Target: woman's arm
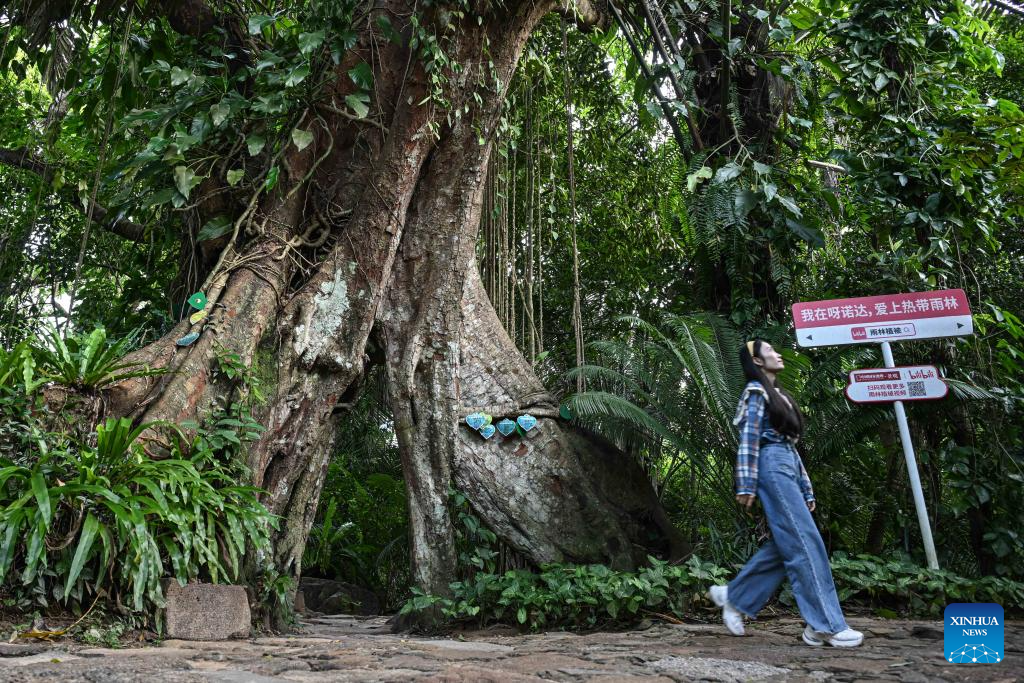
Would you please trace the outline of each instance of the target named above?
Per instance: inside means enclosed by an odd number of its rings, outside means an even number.
[[[756,496],[758,473],[758,461],[761,430],[765,408],[765,399],[759,391],[750,391],[748,395],[746,413],[745,417],[740,424],[740,441],[737,456],[734,477],[737,496]]]

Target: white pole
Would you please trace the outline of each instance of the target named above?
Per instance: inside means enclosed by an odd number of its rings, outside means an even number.
[[[911,487],[929,568],[935,570],[939,569],[937,558],[918,469],[916,458],[911,439],[903,402],[898,400],[893,402],[896,418],[901,439]],[[889,341],[882,341],[881,347],[885,368],[893,368],[895,365]]]

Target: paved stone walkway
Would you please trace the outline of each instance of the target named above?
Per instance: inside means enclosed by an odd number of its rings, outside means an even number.
[[[635,630],[578,635],[558,632],[521,636],[507,629],[466,632],[451,638],[422,638],[390,633],[384,619],[336,616],[307,619],[301,634],[222,642],[165,641],[158,646],[115,650],[73,645],[0,645],[0,683],[59,681],[70,683],[255,683],[373,681],[462,682],[593,681],[600,683],[695,681],[909,681],[914,683],[1024,680],[1024,622],[1006,624],[1006,661],[990,665],[952,665],[943,661],[941,621],[909,621],[851,618],[851,625],[867,634],[865,645],[857,650],[813,649],[798,640],[802,625],[792,617],[763,620],[749,625],[747,638],[729,637],[719,625],[647,623]]]

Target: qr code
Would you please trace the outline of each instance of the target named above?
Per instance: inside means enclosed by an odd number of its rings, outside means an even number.
[[[908,389],[909,397],[922,397],[926,396],[925,383],[922,381],[910,381],[907,383]]]

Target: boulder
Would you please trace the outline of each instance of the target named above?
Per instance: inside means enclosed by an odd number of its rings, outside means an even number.
[[[223,585],[200,583],[190,583],[183,587],[172,579],[165,584],[166,607],[164,611],[165,633],[167,638],[187,640],[220,640],[250,636],[251,614],[247,594],[242,586]]]

